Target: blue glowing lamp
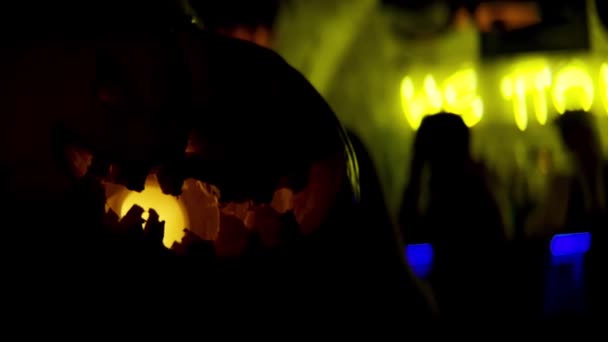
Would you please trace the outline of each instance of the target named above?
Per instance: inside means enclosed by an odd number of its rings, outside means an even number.
[[[424,278],[428,276],[432,268],[434,254],[432,245],[428,243],[424,243],[420,244],[410,244],[406,246],[406,259],[415,274],[420,278]]]
[[[550,244],[551,253],[553,257],[565,257],[582,255],[589,251],[591,244],[591,234],[587,232],[580,233],[558,234],[553,237]]]

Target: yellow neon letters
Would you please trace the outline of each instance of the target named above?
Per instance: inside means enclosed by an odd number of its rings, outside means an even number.
[[[544,125],[548,120],[549,111],[561,114],[568,110],[581,109],[587,111],[592,110],[597,96],[598,106],[608,115],[608,61],[601,64],[596,85],[586,66],[580,62],[574,61],[559,69],[552,71],[546,59],[532,59],[518,62],[512,70],[501,79],[499,90],[503,100],[507,100],[510,105],[515,124],[522,131],[528,127],[530,119],[529,112],[534,111],[534,117],[539,124]],[[479,84],[477,71],[472,67],[455,71],[441,83],[431,73],[416,81],[409,75],[403,78],[400,91],[402,108],[408,122],[413,129],[418,128],[424,116],[444,111],[460,114],[469,128],[480,122],[484,113],[484,101],[478,93]],[[551,96],[552,108],[549,107],[549,96]]]
[[[548,67],[542,64],[535,63],[533,64],[523,65],[518,68],[511,74],[503,78],[501,85],[501,91],[503,98],[513,101],[513,111],[516,125],[522,131],[527,128],[528,122],[527,94],[532,93],[536,117],[539,123],[545,124],[547,120],[547,91],[551,85],[551,73]]]
[[[569,65],[561,70],[556,77],[554,87],[552,92],[555,109],[561,114],[570,109],[582,109],[586,111],[590,110],[594,101],[594,88],[593,81],[587,72],[580,67],[573,65]],[[579,96],[573,96],[572,90],[580,90],[578,93]]]
[[[446,111],[462,115],[463,119],[467,126],[472,127],[480,121],[483,115],[483,102],[481,98],[477,93],[477,85],[478,87],[477,75],[474,69],[470,68],[459,71],[450,76],[446,82],[444,94],[445,103],[444,107]]]
[[[483,113],[483,102],[481,98],[477,93],[477,75],[475,69],[469,68],[457,72],[451,75],[444,83],[443,91],[441,90],[433,76],[429,74],[424,77],[423,84],[423,94],[416,94],[414,83],[413,79],[409,76],[404,77],[401,83],[401,98],[402,108],[409,123],[412,128],[417,129],[419,126],[424,116],[437,113],[444,110],[462,115],[464,121],[469,127],[475,125],[481,120]]]

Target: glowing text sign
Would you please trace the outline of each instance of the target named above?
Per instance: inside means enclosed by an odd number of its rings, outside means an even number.
[[[574,61],[553,71],[545,60],[530,60],[514,64],[510,71],[501,78],[500,91],[502,101],[511,106],[515,123],[522,132],[527,128],[530,116],[528,102],[532,101],[534,115],[538,123],[542,125],[546,124],[551,102],[556,113],[562,114],[567,110],[576,109],[590,110],[596,101],[600,101],[608,115],[608,63],[602,63],[598,74],[581,62]],[[416,87],[411,76],[405,76],[401,83],[401,98],[402,108],[409,124],[416,130],[425,116],[444,111],[460,114],[469,128],[482,120],[484,109],[484,102],[478,92],[479,81],[477,71],[471,67],[457,71],[447,78],[440,86],[433,75],[427,73],[421,86]],[[598,76],[597,83],[593,80],[595,75]]]
[[[444,110],[462,115],[465,122],[468,126],[473,126],[479,122],[483,115],[483,101],[477,94],[478,80],[476,71],[470,67],[456,72],[446,79],[441,89],[432,75],[428,74],[424,79],[424,89],[422,94],[416,92],[413,79],[407,75],[401,82],[401,91],[402,107],[410,125],[415,129],[418,128],[424,116]]]

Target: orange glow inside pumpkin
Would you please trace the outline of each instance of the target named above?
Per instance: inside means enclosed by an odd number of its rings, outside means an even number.
[[[119,215],[121,217],[125,216],[131,207],[136,204],[146,210],[142,216],[144,220],[148,218],[148,210],[152,208],[158,212],[160,221],[165,221],[165,232],[163,240],[163,244],[167,247],[171,247],[174,242],[180,242],[184,234],[183,230],[189,225],[187,213],[185,207],[178,198],[163,193],[154,175],[150,175],[146,181],[145,189],[141,192],[129,191],[121,205]]]

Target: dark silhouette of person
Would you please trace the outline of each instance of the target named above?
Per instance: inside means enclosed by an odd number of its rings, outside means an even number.
[[[504,227],[498,205],[484,178],[483,170],[472,158],[470,151],[470,131],[459,116],[447,112],[425,117],[415,137],[410,179],[405,191],[400,220],[406,241],[431,242],[435,250],[435,263],[430,279],[438,301],[440,312],[446,318],[464,317],[468,315],[479,317],[486,315],[496,304],[495,300],[499,296],[491,294],[496,291],[495,270],[500,268],[499,255],[504,239]]]
[[[416,292],[422,292],[423,296],[411,297],[411,291],[406,289],[412,286],[411,280],[406,280],[414,277],[411,271],[405,262],[404,255],[404,243],[397,224],[391,218],[386,207],[384,195],[376,170],[375,165],[362,139],[354,131],[347,131],[351,147],[356,159],[357,170],[353,172],[353,177],[358,177],[360,186],[358,188],[361,200],[361,209],[362,213],[359,217],[360,222],[356,226],[358,230],[353,229],[353,233],[361,235],[357,238],[367,242],[365,248],[369,249],[377,260],[375,264],[384,266],[377,268],[377,279],[385,279],[386,283],[405,290],[401,293],[402,299],[393,303],[397,310],[401,303],[412,303],[407,305],[413,305],[421,307],[427,307],[426,311],[429,316],[433,317],[437,315],[434,299],[430,293],[426,293],[424,285],[418,285]]]
[[[600,223],[605,214],[607,206],[606,201],[605,169],[602,158],[602,148],[599,137],[595,128],[593,114],[582,111],[568,111],[561,116],[555,121],[566,149],[570,152],[573,158],[574,175],[571,187],[565,224],[565,228],[569,230],[594,230],[599,229]]]
[[[605,266],[606,254],[606,230],[608,226],[608,166],[602,157],[602,148],[599,136],[595,127],[595,120],[592,113],[581,111],[569,111],[558,117],[555,122],[566,148],[571,154],[574,172],[570,182],[569,193],[567,200],[565,220],[563,229],[570,231],[590,231],[592,235],[592,246],[587,258],[587,282],[593,313],[601,309],[596,303],[597,296],[602,292],[605,285],[603,270]]]

